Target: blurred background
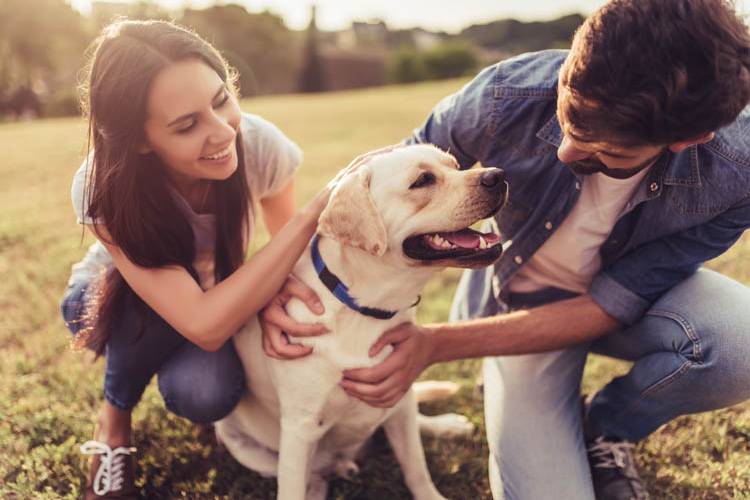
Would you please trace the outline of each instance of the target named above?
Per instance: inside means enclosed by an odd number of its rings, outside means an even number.
[[[86,48],[104,25],[118,17],[172,19],[190,27],[212,42],[241,74],[241,90],[244,97],[266,94],[330,91],[456,77],[471,74],[484,65],[521,52],[568,46],[571,35],[586,15],[605,2],[597,0],[581,0],[508,2],[488,0],[463,0],[459,3],[424,0],[317,0],[237,0],[231,3],[200,0],[1,0],[0,5],[0,120],[76,115],[78,111],[76,88],[84,64]],[[742,13],[750,0],[737,2]]]

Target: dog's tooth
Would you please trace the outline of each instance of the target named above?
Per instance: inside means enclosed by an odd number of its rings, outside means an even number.
[[[479,248],[482,249],[486,249],[488,245],[484,238],[480,234],[479,239]]]

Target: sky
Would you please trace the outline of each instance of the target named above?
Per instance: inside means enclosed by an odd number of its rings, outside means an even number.
[[[469,25],[510,17],[525,21],[551,19],[567,14],[576,12],[586,15],[605,3],[605,0],[457,0],[313,0],[236,0],[155,0],[167,9],[178,9],[186,7],[203,8],[218,3],[235,3],[243,5],[251,12],[270,10],[282,16],[290,29],[302,29],[309,24],[311,3],[316,3],[318,27],[323,30],[336,30],[348,27],[353,20],[384,19],[390,28],[422,27],[431,30],[440,30],[454,33]],[[85,13],[90,9],[91,0],[67,0],[75,8]],[[738,10],[744,14],[750,14],[750,0],[736,0]],[[137,0],[123,0],[133,2]]]

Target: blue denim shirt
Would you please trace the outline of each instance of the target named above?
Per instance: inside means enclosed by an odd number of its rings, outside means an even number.
[[[508,202],[495,218],[507,249],[491,271],[471,285],[486,289],[485,299],[501,297],[503,288],[563,221],[575,204],[580,194],[581,180],[559,161],[556,153],[563,137],[556,115],[557,80],[559,69],[568,51],[552,50],[522,55],[488,67],[458,92],[443,99],[408,141],[433,143],[454,155],[464,169],[478,162],[487,167],[499,167],[505,170],[510,189]],[[704,262],[725,252],[750,225],[750,107],[746,107],[734,123],[716,132],[715,138],[708,143],[691,147],[677,154],[668,153],[651,168],[600,250],[603,268],[593,279],[588,292],[607,313],[626,324],[633,324],[666,291],[693,273]]]

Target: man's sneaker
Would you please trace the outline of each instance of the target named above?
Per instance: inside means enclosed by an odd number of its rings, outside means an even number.
[[[632,451],[634,444],[622,439],[606,436],[596,431],[588,420],[588,402],[584,400],[584,433],[596,500],[648,500],[649,496],[635,466]]]
[[[649,497],[644,485],[635,467],[632,452],[633,444],[627,441],[615,439],[600,435],[593,440],[586,443],[596,500],[647,500]]]
[[[132,454],[137,449],[130,447],[118,447],[113,450],[110,446],[105,443],[91,440],[83,444],[80,448],[83,454],[92,456],[91,470],[83,497],[86,500],[106,499],[137,500],[141,498],[134,482],[134,466]]]

